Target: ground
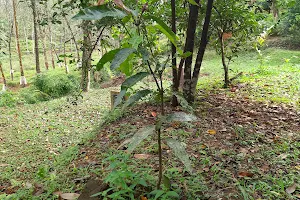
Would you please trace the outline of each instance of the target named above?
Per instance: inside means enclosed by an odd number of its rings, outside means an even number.
[[[235,80],[230,89],[222,89],[222,69],[219,57],[212,51],[207,52],[198,86],[199,90],[194,111],[199,120],[191,123],[173,123],[164,125],[163,138],[171,137],[181,141],[192,160],[193,174],[189,174],[181,163],[163,141],[163,155],[165,174],[171,181],[171,188],[186,199],[299,199],[300,187],[294,189],[294,184],[300,183],[300,116],[299,112],[300,84],[299,52],[279,49],[267,49],[263,51],[265,58],[260,63],[255,52],[242,53],[232,64],[231,76],[243,71],[242,76]],[[109,86],[117,86],[116,81],[102,85],[106,89],[95,89],[85,94],[83,100],[74,105],[66,97],[36,104],[20,105],[10,108],[0,107],[0,200],[11,193],[13,199],[56,199],[58,191],[64,192],[81,193],[88,179],[103,179],[109,172],[105,158],[110,158],[115,155],[123,155],[127,145],[119,146],[138,130],[148,125],[154,124],[156,119],[153,113],[159,114],[158,109],[153,101],[141,103],[131,108],[122,115],[120,111],[109,112],[110,106],[109,91],[117,89]],[[154,135],[142,143],[125,162],[130,170],[139,172],[145,176],[150,186],[154,187],[157,175],[157,147]],[[180,107],[174,109],[167,105],[167,113],[184,110]],[[29,79],[34,76],[34,72],[29,71]]]

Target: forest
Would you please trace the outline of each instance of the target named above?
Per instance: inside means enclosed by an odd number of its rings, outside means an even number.
[[[0,0],[0,200],[98,200],[219,200],[223,199],[242,200],[295,200],[300,199],[300,0],[74,0]]]

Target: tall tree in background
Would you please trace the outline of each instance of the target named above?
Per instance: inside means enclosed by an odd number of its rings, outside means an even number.
[[[71,35],[71,42],[72,40],[75,46],[76,54],[77,58],[77,62],[81,61],[80,60],[79,50],[78,45],[76,40],[75,35],[71,27],[69,20],[68,21],[67,17],[65,13],[62,13],[62,14],[64,18],[64,20],[68,28]]]
[[[8,30],[8,51],[9,57],[10,71],[10,75],[12,82],[14,78],[14,71],[12,65],[12,51],[11,47],[13,32],[14,24],[13,20],[13,16],[11,12],[11,8],[8,1],[5,1],[5,10],[8,15],[8,19],[10,28],[6,29]]]
[[[6,79],[3,71],[2,64],[0,61],[0,72],[2,76],[3,82],[3,84],[2,91],[6,91],[7,87]]]
[[[15,31],[17,47],[18,57],[19,55],[20,72],[21,76],[20,77],[20,83],[21,87],[25,87],[27,84],[22,63],[22,57],[20,48],[19,37],[18,28],[17,17],[16,8],[16,4],[15,0],[12,0],[13,8],[14,17]]]
[[[8,46],[9,56],[10,72],[11,79],[13,82],[14,78],[14,71],[12,65],[12,59],[11,44],[12,40],[13,28],[13,23],[11,20],[11,27],[9,35]]]
[[[82,50],[83,48],[82,61],[82,68],[81,85],[81,89],[85,92],[89,91],[90,85],[90,77],[91,59],[91,37],[91,33],[90,22],[88,21],[84,21],[82,22],[83,36],[83,43]]]
[[[41,71],[40,70],[39,51],[38,41],[39,41],[37,30],[37,25],[38,27],[37,20],[36,4],[35,0],[31,0],[31,5],[33,16],[33,23],[34,39],[35,58],[36,66],[36,72],[38,75]]]
[[[50,50],[51,64],[53,69],[55,69],[55,63],[54,59],[53,50],[55,50],[54,47],[53,43],[52,28],[51,23],[52,25],[52,23],[48,14],[49,10],[48,12],[48,2],[47,0],[44,4],[45,16],[48,23],[47,24],[47,29],[49,33],[48,36],[50,46]],[[45,29],[45,39],[46,37],[46,27]]]

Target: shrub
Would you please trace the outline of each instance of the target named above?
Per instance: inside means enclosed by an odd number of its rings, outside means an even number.
[[[34,81],[33,83],[36,88],[37,89],[41,92],[48,95],[52,98],[56,98],[64,96],[69,94],[79,89],[79,81],[77,77],[73,75],[67,75],[63,73],[48,73],[46,74],[42,74],[37,76]]]
[[[19,95],[20,103],[34,104],[42,101],[46,101],[50,99],[50,97],[49,95],[38,90],[34,87],[28,87],[30,88],[25,88],[21,90],[20,89]]]
[[[0,92],[0,107],[4,107],[4,106],[8,107],[12,107],[16,105],[17,101],[14,94],[11,92]]]
[[[293,6],[290,6],[287,11],[284,15],[283,19],[279,22],[278,28],[281,35],[284,36],[292,36],[293,40],[296,40],[298,43],[300,40],[299,32],[300,30],[300,4],[298,3],[294,3]]]

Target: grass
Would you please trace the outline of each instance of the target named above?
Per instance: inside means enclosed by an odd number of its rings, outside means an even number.
[[[104,171],[101,162],[97,167],[93,167],[93,159],[100,160],[118,152],[114,148],[142,125],[146,121],[133,125],[131,121],[138,121],[142,118],[137,115],[129,116],[127,121],[112,123],[122,114],[118,110],[112,114],[107,114],[110,107],[109,93],[110,88],[93,90],[84,95],[84,99],[76,106],[67,101],[67,97],[52,100],[31,105],[26,104],[13,107],[0,107],[0,186],[6,186],[13,194],[12,199],[55,199],[53,192],[57,191],[68,192],[79,192],[83,185],[76,183],[74,179],[96,174],[100,177],[109,172]],[[187,186],[187,191],[194,197],[216,197],[215,190],[226,197],[226,191],[233,195],[227,199],[241,198],[240,193],[243,199],[257,199],[261,197],[268,199],[295,199],[297,198],[286,194],[285,189],[294,183],[299,183],[299,161],[300,150],[298,132],[294,133],[294,139],[284,138],[282,129],[280,142],[263,143],[258,141],[266,139],[265,133],[253,132],[236,124],[231,127],[237,138],[233,144],[224,138],[218,140],[226,142],[231,148],[213,145],[208,147],[204,140],[190,145],[190,140],[204,135],[206,140],[210,141],[217,140],[209,135],[205,135],[206,127],[201,127],[191,124],[185,124],[166,133],[178,138],[186,144],[189,151],[197,154],[190,156],[197,171],[196,176],[183,175],[184,170],[178,160],[166,154],[169,159],[166,164],[166,175],[172,179],[172,188],[178,192],[184,193],[181,188]],[[238,91],[219,90],[222,86],[223,75],[220,57],[210,50],[206,53],[199,81],[198,87],[202,92],[201,97],[207,95],[204,91],[224,92],[225,96],[237,98],[244,97],[264,102],[273,102],[299,106],[300,90],[300,67],[299,62],[300,52],[272,48],[263,50],[264,58],[263,66],[259,61],[255,52],[241,53],[231,65],[231,76],[240,72],[244,72],[243,76],[236,80],[232,87],[238,87]],[[102,137],[114,141],[114,146],[104,149],[102,143],[88,142],[98,133],[100,121],[105,121],[109,129]],[[233,175],[234,168],[247,162],[258,165],[247,165],[247,169],[257,175],[252,179],[245,177],[236,179]],[[14,81],[9,80],[8,59],[2,61],[8,82],[14,93],[19,81],[18,64],[16,56],[13,65],[16,72]],[[30,84],[35,74],[32,55],[24,55],[25,76]],[[143,153],[156,154],[156,143],[152,144],[150,140],[146,140],[137,151]],[[235,144],[252,150],[259,146],[259,150],[246,156],[234,149]],[[262,171],[264,164],[261,160],[267,160],[265,164],[277,170]],[[205,118],[210,115],[208,110],[215,107],[197,113]],[[94,148],[97,153],[82,152],[82,149]],[[147,162],[139,161],[135,166],[149,166]],[[82,167],[77,163],[78,159],[89,164]],[[41,195],[34,196],[37,190],[43,190]],[[71,73],[78,76],[78,72],[71,68]],[[227,160],[234,163],[228,168]],[[42,184],[42,189],[36,189],[38,184]],[[251,126],[256,127],[260,125],[253,122]],[[55,70],[64,72],[63,67]],[[155,167],[155,159],[150,164]],[[154,169],[150,169],[149,174],[153,174]],[[5,197],[0,194],[0,199]]]
[[[0,163],[9,165],[5,167],[0,167],[0,185],[8,183],[14,186],[23,188],[25,184],[42,183],[47,190],[45,198],[57,190],[68,190],[73,184],[70,178],[74,169],[68,167],[71,160],[77,157],[79,147],[77,145],[94,133],[95,127],[99,126],[102,118],[109,108],[109,89],[100,90],[102,94],[100,100],[96,90],[84,95],[84,101],[76,106],[67,101],[66,97],[36,104],[30,105],[22,105],[12,108],[0,108],[1,113],[6,113],[0,116],[1,125],[0,136],[1,140],[0,147],[1,150]],[[29,198],[38,199],[43,198],[43,195],[39,197],[31,197],[31,193],[34,188],[33,186],[29,191],[22,189],[18,191],[19,198]]]
[[[246,86],[241,88],[239,92],[250,98],[261,101],[267,101],[279,103],[285,103],[292,104],[296,106],[300,106],[300,66],[299,61],[300,55],[300,51],[294,51],[281,49],[270,48],[262,50],[263,58],[262,66],[258,58],[257,52],[246,52],[239,55],[230,66],[231,72],[231,78],[240,72],[244,72],[242,76],[233,83],[235,84],[239,83]],[[205,88],[208,89],[222,87],[223,73],[220,58],[214,51],[208,51],[205,56],[201,73],[203,76],[199,79],[198,86],[199,90]]]

